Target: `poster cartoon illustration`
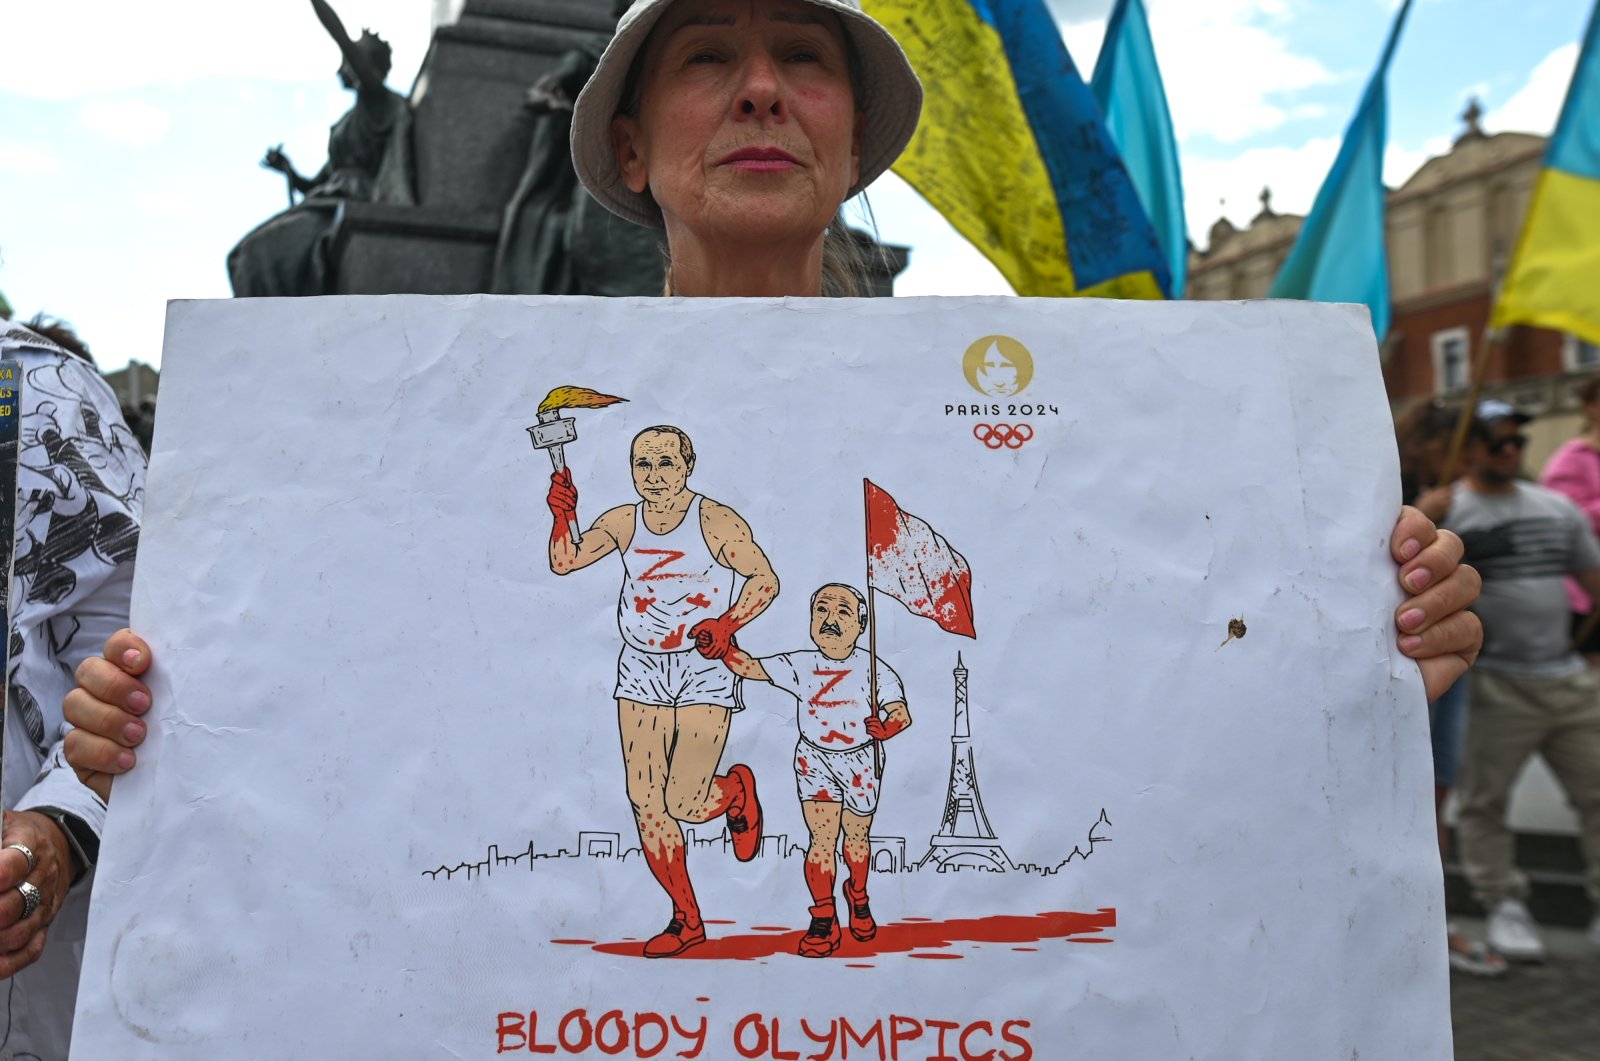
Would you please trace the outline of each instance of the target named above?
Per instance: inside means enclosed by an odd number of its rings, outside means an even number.
[[[83,1058],[206,1061],[218,1056],[696,1058],[706,1061],[1069,1061],[1081,1057],[1449,1057],[1448,988],[1422,683],[1394,649],[1392,529],[1399,480],[1370,327],[1358,311],[1310,304],[1112,304],[1083,299],[619,300],[398,297],[173,304],[132,620],[153,636],[155,720],[138,768],[117,786],[97,877],[74,1047]],[[294,400],[275,418],[243,417],[217,395],[278,394],[292,371]]]
[[[734,633],[764,612],[778,594],[778,581],[747,523],[735,511],[687,488],[697,458],[690,437],[679,428],[661,424],[641,431],[633,440],[629,460],[639,502],[609,509],[586,534],[573,538],[579,496],[567,469],[553,472],[547,501],[554,518],[550,540],[550,569],[559,576],[578,571],[616,552],[622,559],[624,577],[615,612],[623,643],[616,664],[616,701],[629,800],[649,870],[673,904],[670,921],[643,946],[646,958],[671,957],[705,940],[706,932],[688,868],[680,820],[700,824],[726,816],[737,859],[748,862],[759,850],[762,818],[754,776],[748,766],[736,764],[717,776],[734,711],[740,710],[736,674],[718,663],[732,649]]]
[[[805,880],[811,899],[811,923],[797,950],[805,957],[828,957],[838,949],[842,938],[836,900],[837,849],[842,831],[848,877],[844,886],[850,933],[858,942],[869,942],[877,935],[867,889],[871,853],[870,831],[883,779],[883,744],[912,724],[901,680],[893,670],[856,646],[869,621],[867,598],[852,586],[828,583],[811,594],[811,639],[816,649],[784,653],[757,660],[735,646],[723,659],[730,670],[746,679],[768,682],[795,697],[799,735],[794,754],[794,779],[810,839],[805,860]]]

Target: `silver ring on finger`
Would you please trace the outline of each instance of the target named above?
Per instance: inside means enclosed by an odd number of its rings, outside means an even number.
[[[28,875],[31,875],[35,870],[37,866],[37,858],[30,848],[19,842],[6,845],[6,849],[13,849],[22,853],[27,860],[28,866]]]
[[[33,914],[40,905],[42,897],[40,890],[33,884],[26,881],[16,887],[23,898],[24,905],[22,915],[19,920],[24,920]]]

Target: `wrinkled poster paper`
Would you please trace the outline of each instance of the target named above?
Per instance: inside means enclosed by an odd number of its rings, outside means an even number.
[[[137,771],[117,786],[97,880],[74,1058],[565,1057],[955,1059],[1449,1057],[1447,975],[1421,679],[1394,651],[1396,460],[1370,327],[1359,309],[1294,303],[1166,304],[970,299],[731,301],[386,297],[174,303],[133,617],[156,649],[156,720]]]

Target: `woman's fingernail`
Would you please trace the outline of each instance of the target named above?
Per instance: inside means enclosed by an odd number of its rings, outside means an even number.
[[[138,664],[140,657],[138,650],[134,649],[130,649],[125,651],[122,658],[124,666],[131,668]]]
[[[128,744],[136,744],[142,741],[146,732],[146,728],[142,722],[131,722],[124,727],[124,735],[125,739]]]
[[[1425,614],[1422,609],[1412,608],[1401,614],[1399,618],[1399,624],[1402,629],[1413,630],[1420,626],[1425,618]]]
[[[1405,585],[1413,592],[1420,592],[1431,582],[1432,574],[1428,568],[1420,567],[1405,577]]]
[[[1421,545],[1419,541],[1415,539],[1408,539],[1401,547],[1401,555],[1405,560],[1409,560],[1415,557],[1421,550]]]
[[[1415,635],[1408,635],[1403,637],[1399,641],[1399,646],[1403,652],[1409,653],[1417,650],[1422,644],[1422,637]]]
[[[125,751],[118,754],[115,761],[118,769],[122,771],[127,771],[133,767],[135,759],[131,753]]]
[[[150,700],[148,695],[142,690],[135,690],[126,697],[126,706],[130,709],[136,712],[142,712],[148,709],[150,705]]]

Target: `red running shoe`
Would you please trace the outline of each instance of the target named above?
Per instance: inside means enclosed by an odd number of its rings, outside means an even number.
[[[797,951],[802,957],[823,958],[831,955],[840,947],[842,936],[835,913],[834,901],[830,899],[809,908],[812,918],[810,928],[800,940]]]
[[[746,862],[751,861],[759,851],[762,838],[762,812],[757,794],[755,777],[749,767],[743,764],[736,764],[728,770],[728,779],[736,781],[743,791],[730,807],[727,813],[727,825],[736,857],[739,861]]]
[[[673,957],[694,946],[704,942],[707,937],[703,923],[691,929],[678,917],[674,917],[662,932],[651,938],[645,945],[643,953],[646,958],[658,958]]]
[[[844,884],[844,893],[849,909],[849,928],[852,936],[858,941],[865,942],[872,940],[875,936],[877,927],[872,915],[865,887],[858,894],[853,890],[851,882],[847,879]]]

